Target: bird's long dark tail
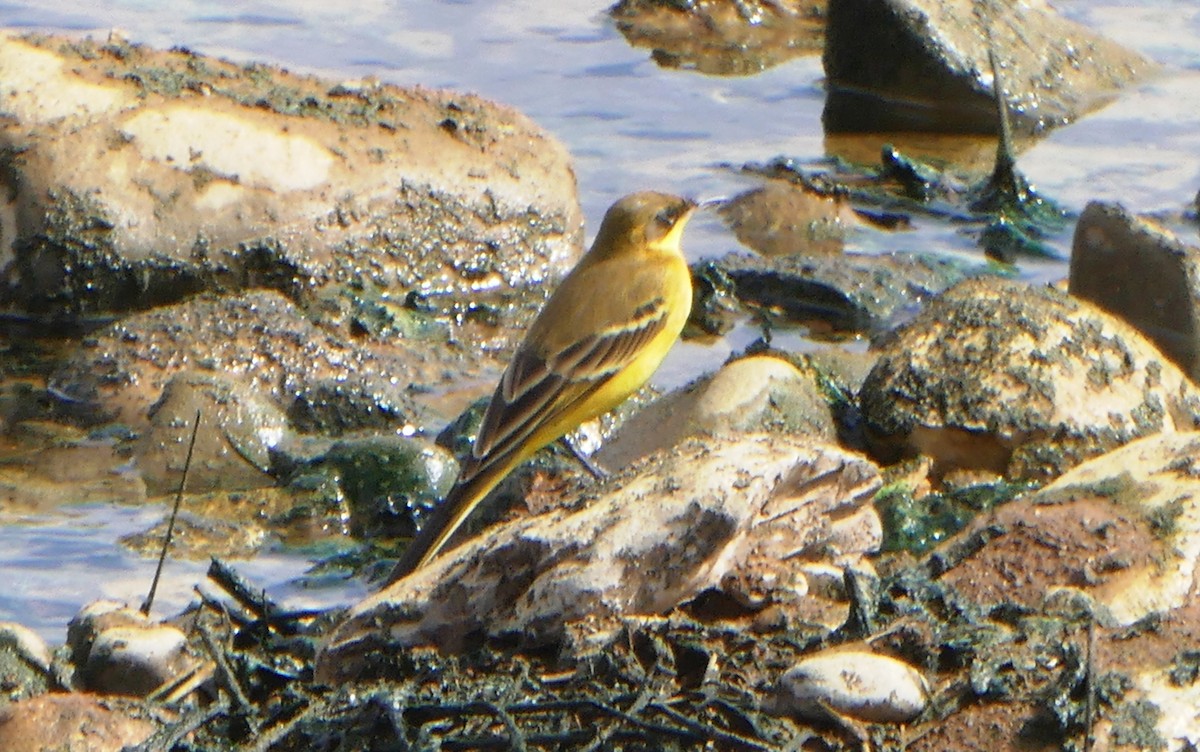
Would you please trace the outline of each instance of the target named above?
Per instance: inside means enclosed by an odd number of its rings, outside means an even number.
[[[434,510],[419,533],[409,545],[389,575],[387,584],[391,584],[423,566],[436,556],[479,503],[511,470],[512,462],[492,462],[465,477],[461,477]]]

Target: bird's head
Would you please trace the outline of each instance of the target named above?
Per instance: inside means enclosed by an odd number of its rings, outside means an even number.
[[[645,191],[623,197],[607,211],[588,255],[588,261],[593,262],[623,254],[653,252],[680,253],[680,238],[685,225],[698,205],[692,200],[664,193]]]

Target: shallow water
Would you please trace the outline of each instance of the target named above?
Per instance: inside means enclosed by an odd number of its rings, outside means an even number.
[[[17,1],[0,5],[0,26],[104,36],[114,27],[131,41],[164,47],[181,46],[242,61],[263,61],[338,78],[374,77],[393,83],[457,88],[517,106],[562,140],[575,156],[581,199],[591,228],[611,201],[630,191],[651,187],[703,197],[730,194],[754,183],[718,165],[766,161],[780,154],[815,161],[834,148],[821,134],[822,74],[819,57],[800,58],[751,78],[713,78],[657,68],[644,50],[631,49],[607,20],[603,0],[515,0],[504,4],[482,0],[365,0],[350,12],[317,0],[291,1],[114,0],[104,4],[74,0],[37,3]],[[1065,0],[1056,4],[1064,13],[1164,63],[1163,72],[1079,123],[1059,130],[1022,153],[1019,164],[1041,191],[1076,211],[1092,198],[1120,200],[1132,209],[1176,215],[1192,202],[1200,180],[1200,13],[1192,0],[1138,0],[1121,4],[1092,0]],[[61,642],[65,622],[83,602],[102,596],[141,602],[154,565],[114,545],[119,536],[146,528],[162,517],[163,509],[88,505],[30,516],[0,515],[0,620],[16,619]],[[288,583],[306,564],[299,555],[271,554],[238,568],[293,606],[355,596],[360,589],[300,593]],[[943,226],[918,223],[916,231],[894,236],[853,236],[848,245],[873,250],[932,250],[979,258],[972,241]],[[657,379],[660,386],[678,385],[747,344],[754,332],[740,331],[717,345],[686,344],[676,349]],[[186,603],[206,564],[173,561],[160,592],[160,612]],[[719,255],[737,246],[715,219],[698,219],[687,232],[689,254],[697,258]],[[1049,280],[1065,276],[1065,261],[1026,263],[1021,272],[1032,279]],[[1055,242],[1065,255],[1070,237],[1069,228]],[[879,143],[857,145],[877,154]]]

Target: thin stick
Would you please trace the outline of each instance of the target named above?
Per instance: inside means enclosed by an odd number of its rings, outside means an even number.
[[[182,500],[191,463],[201,417],[201,411],[197,410],[190,439],[182,474],[157,565],[148,595],[140,610],[143,615],[149,616],[173,534],[177,516]]]

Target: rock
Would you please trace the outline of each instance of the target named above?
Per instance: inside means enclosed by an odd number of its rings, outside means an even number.
[[[283,411],[245,381],[214,372],[182,372],[170,378],[157,402],[149,408],[149,422],[134,444],[137,466],[151,494],[169,494],[177,490],[187,457],[192,430],[198,413],[200,417],[186,487],[194,492],[217,490],[241,490],[273,485],[274,479],[269,475],[271,450],[283,440],[288,429]]]
[[[44,640],[28,628],[14,622],[0,621],[0,714],[4,706],[27,697],[39,695],[49,690],[54,677],[52,656]]]
[[[1200,397],[1186,377],[1135,330],[1097,308],[1050,288],[997,279],[983,279],[963,282],[937,298],[909,324],[893,332],[881,343],[879,359],[863,386],[859,399],[873,451],[889,461],[901,456],[928,455],[934,459],[936,476],[957,468],[986,470],[1017,479],[1050,479],[1084,460],[1149,434],[1193,429],[1200,414]]]
[[[1200,249],[1182,242],[1172,234],[1114,204],[1091,202],[1080,216],[1075,232],[1071,256],[1069,289],[1071,294],[1091,302],[1133,325],[1194,380],[1200,379],[1200,267]]]
[[[116,752],[141,744],[148,739],[157,728],[157,722],[132,703],[125,703],[113,698],[100,698],[85,694],[47,694],[23,700],[0,709],[0,749],[9,752]]]
[[[897,659],[859,650],[837,650],[806,657],[782,676],[763,706],[768,712],[811,720],[828,720],[835,714],[870,723],[907,723],[923,712],[929,702],[929,688],[924,678],[916,669]]]
[[[167,681],[189,669],[190,661],[185,653],[186,637],[179,628],[165,624],[155,624],[138,611],[116,602],[101,600],[87,605],[69,622],[67,639],[72,663],[76,669],[76,682],[82,689],[103,694],[145,696]]]
[[[351,529],[354,534],[365,537],[410,537],[415,535],[419,520],[449,491],[457,475],[458,464],[447,450],[423,440],[398,436],[376,436],[338,441],[313,465],[313,470],[331,472],[348,503]]]
[[[848,214],[843,212],[844,202],[839,197],[822,195],[790,181],[770,180],[761,187],[739,194],[721,205],[718,211],[743,245],[766,256],[781,256],[799,254],[816,256],[840,254],[844,247]]]
[[[791,322],[817,323],[843,331],[876,331],[892,324],[894,318],[910,313],[924,300],[975,273],[958,261],[929,255],[897,252],[883,255],[848,254],[830,257],[797,255],[766,258],[735,253],[707,263],[723,273],[734,283],[736,298],[744,304],[765,308]]]
[[[385,351],[367,349],[311,324],[295,305],[275,291],[254,291],[235,296],[199,296],[183,303],[133,315],[102,330],[86,340],[50,379],[52,388],[73,398],[79,421],[118,420],[141,431],[151,422],[151,407],[159,401],[170,379],[184,372],[216,373],[256,390],[241,396],[244,410],[267,396],[283,409],[293,429],[337,433],[365,427],[407,428],[411,432],[421,425],[423,414],[409,397],[410,385],[429,385],[451,377],[446,372],[449,361],[460,359],[453,351],[418,341],[393,341]],[[266,408],[254,408],[269,436],[277,418],[267,416]],[[243,436],[243,446],[257,444],[250,457],[261,457],[262,440]]]
[[[168,304],[200,291],[271,287],[297,298],[329,284],[383,287],[401,298],[412,289],[466,293],[488,288],[534,285],[562,271],[580,253],[581,217],[570,159],[564,147],[518,112],[467,94],[375,84],[336,84],[262,65],[238,65],[183,50],[157,51],[112,39],[106,43],[10,33],[0,38],[0,75],[9,83],[0,94],[0,108],[16,116],[5,123],[4,183],[10,196],[0,229],[6,242],[0,254],[7,304],[52,317],[97,311],[138,309]]]
[[[1079,465],[1039,491],[998,508],[985,519],[977,520],[954,540],[969,539],[988,527],[987,543],[944,574],[942,580],[982,603],[1019,603],[1038,608],[1046,595],[1064,587],[1083,589],[1116,623],[1124,625],[1195,602],[1194,589],[1200,570],[1200,431],[1149,436]],[[1038,543],[1053,540],[1053,547]]]
[[[700,378],[683,388],[655,401],[627,419],[593,457],[602,467],[620,469],[657,450],[674,447],[690,436],[756,432],[777,432],[790,435],[804,435],[826,441],[836,440],[837,431],[833,414],[813,374],[803,372],[783,359],[766,356],[752,356],[727,363],[718,372]]]
[[[97,693],[133,696],[146,696],[163,684],[182,674],[188,663],[185,653],[186,635],[175,626],[146,624],[137,626],[110,627],[98,633],[88,654],[87,660],[76,674],[81,688]]]
[[[632,46],[653,49],[652,57],[661,67],[690,69],[711,75],[752,75],[797,56],[819,52],[823,41],[823,15],[826,0],[706,0],[699,2],[680,3],[669,0],[622,0],[608,10],[618,29]]]
[[[880,484],[876,468],[862,458],[833,447],[781,435],[750,435],[737,438],[689,442],[651,457],[601,485],[587,503],[573,509],[559,509],[499,525],[353,607],[344,622],[331,633],[318,658],[317,682],[341,683],[372,669],[370,655],[404,645],[435,644],[446,650],[458,648],[470,634],[516,635],[529,644],[547,644],[561,638],[567,623],[603,624],[609,618],[635,614],[658,614],[722,584],[771,588],[771,594],[784,603],[806,593],[800,563],[831,558],[844,564],[862,557],[863,552],[823,550],[833,524],[865,507]]]
[[[994,134],[999,131],[989,53],[994,50],[1013,129],[1033,133],[1070,122],[1111,99],[1121,87],[1153,70],[1152,62],[1058,15],[1045,1],[980,3],[969,0],[829,0],[824,60],[828,92],[823,118],[826,132],[926,131]]]

